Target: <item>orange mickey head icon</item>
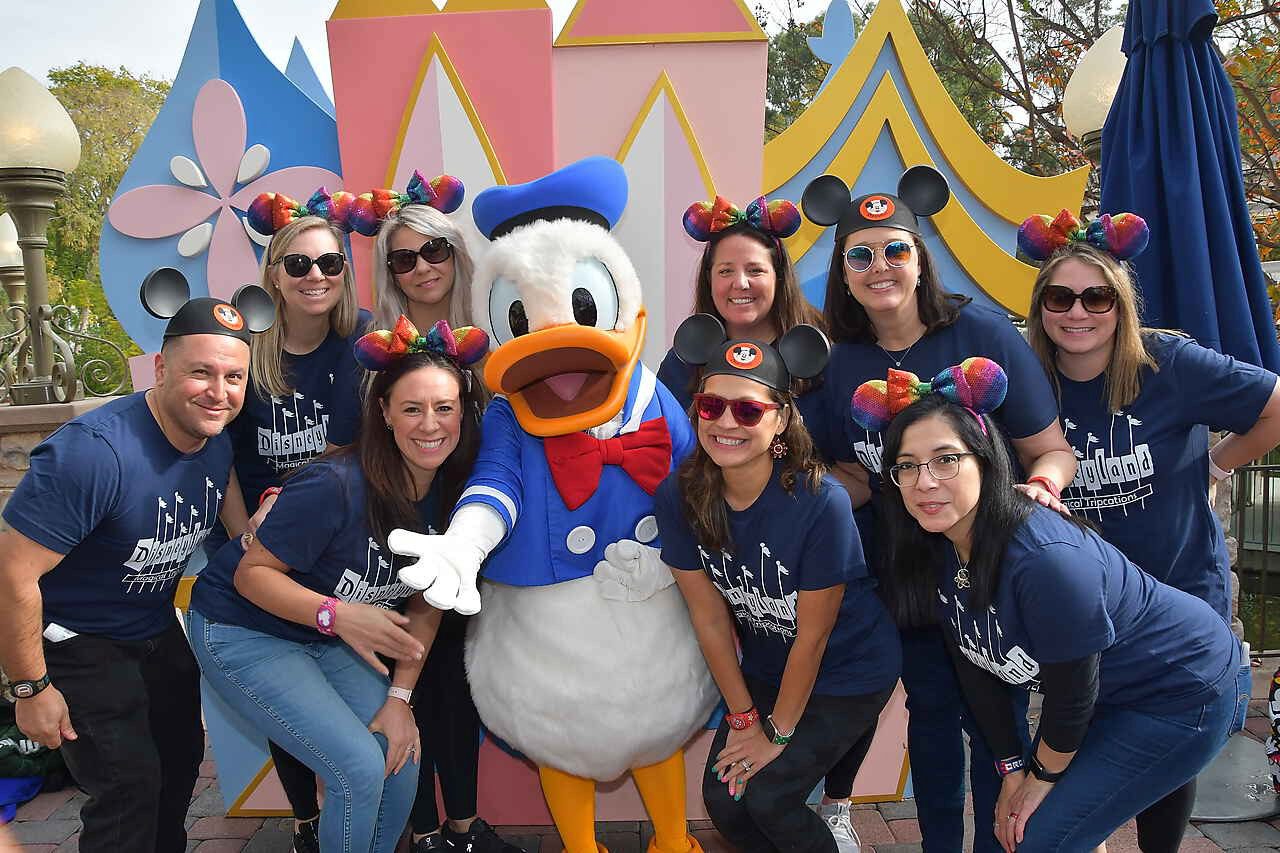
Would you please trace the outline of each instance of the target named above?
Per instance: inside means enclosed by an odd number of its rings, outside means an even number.
[[[216,321],[227,329],[234,331],[240,331],[244,326],[244,318],[238,310],[229,304],[225,303],[218,303],[213,308],[213,315]]]
[[[865,219],[872,221],[879,221],[889,218],[894,214],[895,208],[893,201],[889,197],[881,195],[875,195],[867,198],[862,202],[860,212]]]
[[[725,353],[725,359],[730,366],[743,370],[749,370],[761,364],[763,360],[763,354],[758,346],[748,342],[739,342],[731,345]]]

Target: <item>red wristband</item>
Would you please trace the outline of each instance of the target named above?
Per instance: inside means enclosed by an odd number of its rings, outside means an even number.
[[[268,497],[278,495],[282,490],[282,488],[278,486],[274,486],[266,489],[261,493],[258,506],[261,507],[262,505]]]
[[[1028,478],[1027,484],[1039,483],[1045,490],[1049,492],[1057,499],[1061,499],[1061,491],[1057,484],[1044,475],[1036,475]]]
[[[726,713],[726,719],[730,727],[737,731],[743,731],[759,721],[760,717],[758,712],[754,706],[747,711],[738,714],[732,713]]]

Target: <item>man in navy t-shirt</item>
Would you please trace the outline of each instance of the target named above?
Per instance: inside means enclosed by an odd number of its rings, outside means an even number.
[[[17,724],[27,737],[61,751],[74,777],[90,796],[82,810],[81,851],[185,851],[185,816],[204,751],[199,702],[199,671],[175,614],[172,596],[190,555],[198,548],[219,513],[231,463],[231,446],[222,430],[242,407],[249,363],[249,322],[232,304],[202,297],[186,303],[172,317],[155,363],[156,387],[111,402],[63,426],[32,451],[29,469],[2,513],[10,529],[0,533],[0,601],[5,601],[5,618],[0,620],[0,663],[12,681]]]

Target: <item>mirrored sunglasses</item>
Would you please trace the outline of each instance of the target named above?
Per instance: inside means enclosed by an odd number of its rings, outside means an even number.
[[[888,266],[892,268],[900,268],[904,266],[910,261],[914,248],[911,242],[903,240],[895,240],[884,244],[880,250]],[[874,261],[875,248],[864,245],[856,245],[848,249],[845,253],[845,263],[851,271],[862,273],[870,269]]]
[[[697,393],[693,397],[695,409],[702,420],[717,421],[728,407],[735,422],[742,427],[753,427],[759,423],[767,411],[782,409],[782,404],[762,402],[748,399],[728,400],[716,395],[704,393]]]

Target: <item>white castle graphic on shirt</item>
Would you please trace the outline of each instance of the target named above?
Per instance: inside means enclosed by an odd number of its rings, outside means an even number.
[[[210,478],[204,477],[204,493],[197,508],[197,502],[189,500],[177,491],[156,498],[156,515],[155,532],[152,537],[138,540],[130,557],[122,566],[129,572],[120,579],[127,593],[142,593],[157,592],[180,577],[185,569],[189,557],[200,545],[212,528],[218,514],[223,495]]]
[[[796,592],[784,593],[782,589],[782,578],[791,574],[781,562],[774,560],[766,543],[760,543],[760,560],[755,572],[737,561],[733,555],[721,549],[718,560],[698,545],[698,553],[703,569],[711,574],[713,583],[730,603],[737,617],[746,622],[754,633],[776,634],[791,640],[796,636]]]
[[[870,472],[878,476],[882,470],[882,460],[883,446],[878,432],[866,431],[866,440],[854,442],[852,448],[859,463]]]
[[[1063,431],[1078,461],[1077,474],[1065,491],[1063,501],[1072,511],[1094,511],[1100,521],[1104,511],[1118,508],[1127,515],[1127,506],[1138,502],[1145,509],[1145,499],[1152,496],[1151,481],[1155,475],[1153,458],[1148,444],[1135,439],[1135,428],[1143,426],[1142,421],[1122,411],[1112,413],[1106,438],[1080,428],[1068,417],[1063,417]]]
[[[349,603],[362,603],[388,608],[414,594],[418,590],[398,581],[397,576],[400,569],[413,562],[413,558],[401,558],[394,554],[390,555],[390,560],[384,558],[381,546],[371,537],[367,537],[366,565],[363,573],[348,569],[344,571],[333,589],[333,596]],[[428,533],[434,534],[438,531],[428,525]]]
[[[950,598],[939,589],[938,596],[944,606],[951,605],[952,616],[949,621],[960,637],[959,649],[966,658],[976,665],[1011,684],[1022,685],[1038,691],[1040,666],[1029,654],[1016,644],[1006,649],[1004,645],[1004,634],[994,605],[988,607],[982,619],[969,613],[958,597]]]
[[[323,452],[326,446],[329,415],[325,410],[325,405],[314,399],[308,403],[305,395],[296,391],[289,397],[270,396],[272,411],[272,426],[269,430],[263,426],[257,429],[258,454],[277,472],[295,468]]]

